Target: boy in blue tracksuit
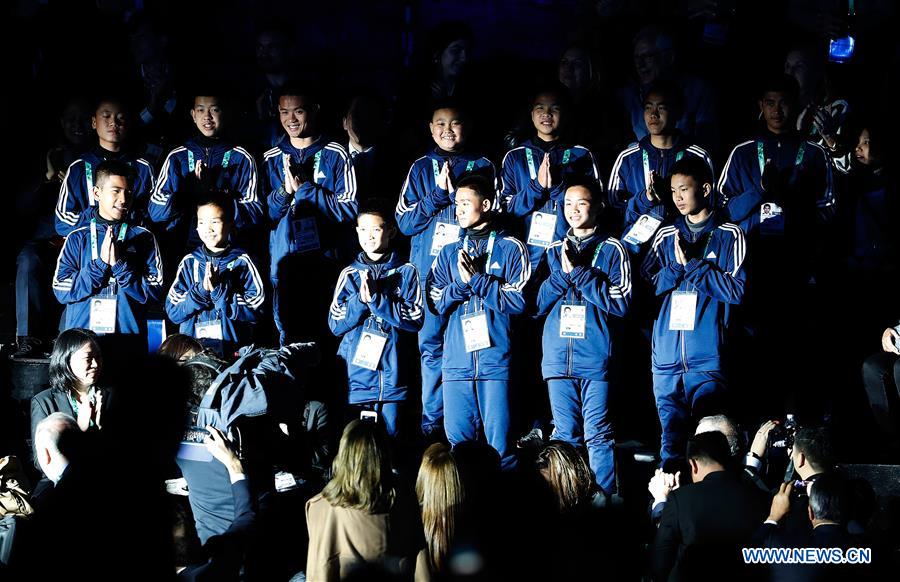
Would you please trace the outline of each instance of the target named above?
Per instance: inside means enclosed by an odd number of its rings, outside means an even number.
[[[509,372],[510,368],[511,318],[525,310],[523,290],[530,276],[531,270],[525,245],[498,228],[492,211],[495,193],[491,182],[478,175],[470,175],[458,181],[455,194],[457,220],[463,231],[461,240],[445,246],[438,255],[429,274],[429,303],[439,314],[447,316],[442,365],[445,431],[451,445],[477,439],[481,428],[487,441],[500,454],[502,467],[507,471],[517,464],[510,436]]]
[[[691,434],[690,419],[721,412],[725,384],[722,369],[723,350],[733,307],[743,301],[746,276],[743,266],[746,250],[744,232],[735,225],[726,222],[722,212],[712,208],[712,178],[707,164],[698,158],[686,157],[676,163],[672,170],[671,187],[673,201],[681,216],[672,224],[658,230],[642,267],[642,275],[655,286],[656,294],[661,300],[661,307],[653,327],[652,346],[652,365],[654,393],[662,429],[661,458],[666,467],[683,457],[686,438]]]
[[[169,319],[180,326],[180,333],[196,338],[204,345],[217,351],[222,355],[231,356],[239,347],[252,343],[253,326],[258,319],[265,299],[263,283],[256,265],[244,250],[231,244],[230,236],[235,223],[232,218],[233,203],[229,195],[225,193],[202,198],[197,209],[197,232],[202,242],[200,246],[181,260],[166,299],[165,308]]]
[[[201,240],[197,231],[195,210],[199,199],[206,192],[229,193],[233,207],[228,213],[234,217],[234,235],[239,235],[247,229],[263,224],[265,216],[264,204],[258,194],[256,161],[249,152],[226,137],[230,121],[221,96],[198,94],[189,113],[199,133],[170,152],[163,163],[157,183],[150,200],[149,213],[151,221],[159,224],[174,236],[179,252],[183,252],[186,238],[188,248],[194,248]]]
[[[537,302],[539,315],[546,315],[543,333],[542,373],[548,387],[555,429],[551,438],[586,447],[597,485],[607,496],[615,491],[614,439],[608,412],[609,385],[607,379],[607,369],[612,347],[609,318],[624,316],[631,305],[631,269],[627,251],[617,239],[603,236],[598,230],[597,216],[602,206],[602,192],[594,183],[569,185],[564,196],[564,210],[569,229],[564,240],[553,244],[546,254],[549,276],[540,286]]]
[[[85,211],[86,226],[75,229],[67,236],[58,259],[53,281],[53,290],[58,300],[66,305],[63,329],[88,328],[99,334],[146,335],[145,304],[159,300],[163,294],[162,265],[155,238],[151,232],[126,220],[132,203],[131,185],[135,175],[133,167],[122,161],[104,161],[94,169],[93,193],[95,204]]]
[[[665,180],[669,177],[673,165],[685,156],[693,156],[702,159],[709,167],[710,173],[714,175],[711,158],[705,150],[696,145],[675,126],[683,110],[682,97],[677,84],[657,83],[648,89],[644,102],[644,120],[648,134],[621,152],[613,166],[609,181],[609,204],[621,216],[624,212],[624,242],[632,253],[637,254],[651,240],[656,229],[665,221],[667,209],[662,199],[668,198]],[[640,221],[639,228],[632,232],[631,227]]]
[[[408,383],[412,377],[409,362],[401,362],[406,352],[403,348],[407,338],[412,341],[411,334],[421,329],[424,318],[424,302],[417,269],[389,249],[390,240],[397,234],[389,211],[378,199],[364,202],[357,220],[358,240],[363,250],[352,264],[343,270],[338,279],[328,317],[328,324],[334,334],[342,338],[338,352],[339,357],[346,362],[349,388],[348,401],[353,406],[363,405],[373,407],[379,419],[383,421],[389,435],[398,436],[399,405],[406,400]]]
[[[836,212],[831,160],[823,148],[796,131],[797,83],[791,76],[779,75],[766,81],[760,91],[758,104],[764,128],[757,137],[735,146],[728,158],[717,186],[731,220],[742,228],[754,250],[751,269],[752,289],[748,301],[751,327],[761,351],[755,358],[767,361],[772,369],[779,369],[783,372],[762,383],[773,391],[765,396],[766,400],[793,394],[800,386],[815,385],[808,372],[795,364],[796,357],[822,357],[821,346],[804,354],[809,345],[808,334],[819,335],[834,327],[827,318],[823,319],[817,291],[828,279],[827,275],[836,263],[824,248],[832,237],[828,227]],[[791,406],[790,412],[801,412]]]
[[[484,175],[493,182],[495,178],[494,166],[487,158],[466,150],[468,135],[468,120],[462,109],[453,103],[442,103],[435,107],[429,127],[435,147],[411,165],[396,208],[396,217],[401,233],[411,237],[411,261],[417,268],[422,286],[434,260],[443,247],[458,240],[460,227],[457,221],[454,194],[454,183],[464,175],[474,172]],[[422,377],[422,431],[427,435],[441,429],[443,418],[443,398],[441,392],[441,370],[444,318],[427,310],[422,329],[419,334]]]
[[[507,153],[502,162],[500,195],[503,208],[514,217],[524,218],[524,232],[532,269],[536,267],[543,255],[552,243],[562,239],[567,229],[563,212],[563,198],[567,179],[571,177],[588,178],[600,181],[597,167],[591,152],[583,146],[566,143],[563,137],[570,108],[570,99],[565,88],[560,86],[539,91],[533,99],[531,117],[535,130],[535,136]]]
[[[97,134],[98,142],[96,146],[86,151],[70,164],[61,185],[55,212],[55,226],[57,234],[64,237],[74,230],[88,224],[88,217],[84,214],[87,209],[95,206],[95,186],[98,168],[101,163],[108,160],[122,161],[134,169],[134,179],[131,184],[133,198],[129,206],[131,224],[140,224],[145,216],[150,195],[154,188],[154,171],[149,163],[124,147],[131,128],[131,119],[124,105],[116,99],[105,98],[98,103],[92,118],[92,126]]]
[[[320,106],[317,100],[304,90],[286,84],[279,98],[280,119],[286,134],[275,147],[264,154],[269,193],[268,198],[269,217],[275,226],[270,236],[271,276],[274,288],[274,316],[282,344],[290,343],[300,337],[318,337],[322,331],[321,326],[310,327],[306,313],[319,307],[324,312],[331,299],[331,293],[320,293],[304,279],[311,273],[330,278],[337,273],[336,254],[341,242],[341,226],[356,218],[357,208],[355,173],[344,148],[338,142],[329,142],[319,133],[317,122]]]

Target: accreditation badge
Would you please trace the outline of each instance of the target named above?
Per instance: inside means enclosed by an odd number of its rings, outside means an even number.
[[[434,234],[432,239],[432,243],[430,251],[430,256],[437,256],[444,246],[458,241],[460,229],[459,225],[439,221],[436,225]]]
[[[650,215],[644,214],[635,222],[623,238],[624,242],[631,244],[639,245],[648,241],[655,233],[661,224],[660,220]]]
[[[466,352],[471,353],[483,349],[491,347],[491,341],[488,329],[486,313],[483,310],[465,315],[460,318],[460,323],[462,327]]]
[[[533,212],[527,239],[527,244],[547,248],[553,243],[556,229],[557,215],[543,212]]]
[[[364,328],[358,340],[352,361],[353,365],[374,371],[378,369],[382,354],[388,338],[386,334],[374,328]]]
[[[697,302],[697,295],[696,291],[674,291],[672,297],[668,329],[674,331],[693,331],[695,326],[695,322]]]
[[[567,302],[563,302],[560,307],[559,330],[559,337],[564,338],[584,339],[586,326],[586,306]]]
[[[99,335],[116,333],[116,325],[117,300],[115,296],[102,296],[90,298],[90,312],[89,329]]]

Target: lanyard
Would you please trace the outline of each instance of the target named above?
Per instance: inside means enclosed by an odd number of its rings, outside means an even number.
[[[487,253],[486,272],[490,267],[492,254],[495,242],[496,235],[496,231],[491,231],[487,247]],[[463,243],[463,249],[468,253],[468,248],[469,236],[465,235]]]
[[[312,182],[316,184],[317,177],[319,173],[320,167],[320,162],[322,154],[322,149],[315,153],[314,159],[313,178]]]
[[[92,218],[90,223],[91,239],[91,245],[92,259],[96,261],[99,257],[98,250],[96,219]],[[117,241],[123,241],[127,230],[127,224],[123,222],[120,227]]]
[[[188,168],[191,173],[195,170],[195,159],[193,151],[188,148]],[[232,150],[225,151],[221,164],[221,168],[227,168],[229,164]]]
[[[435,183],[438,179],[440,174],[440,167],[438,161],[432,157],[432,166]],[[474,167],[475,163],[474,159],[467,162],[465,169],[465,172],[470,172]]]
[[[93,176],[92,163],[85,161],[85,173],[87,188],[87,195],[91,206],[95,205],[94,204],[93,187]]]
[[[642,149],[642,156],[643,170],[645,181],[645,188],[649,189],[651,185],[650,181],[650,177],[649,156],[646,150]],[[676,155],[675,159],[676,163],[681,160],[684,154],[684,151],[679,151]]]
[[[71,389],[68,393],[70,404],[71,405],[77,419],[79,412],[80,405],[78,401],[73,395]],[[92,386],[89,390],[86,396],[88,402],[94,401],[96,396],[96,389]],[[89,426],[92,427],[94,426],[94,421],[90,420]]]
[[[531,148],[526,147],[525,149],[526,159],[529,171],[530,177],[533,180],[537,178],[537,174],[535,168],[533,154]],[[561,165],[565,165],[569,162],[571,155],[571,149],[567,148],[564,152],[562,158]]]
[[[762,140],[757,143],[758,165],[759,163],[760,177],[764,173],[765,161],[764,146]],[[804,158],[805,152],[805,142],[801,142],[794,164],[794,168],[793,173],[796,173]]]

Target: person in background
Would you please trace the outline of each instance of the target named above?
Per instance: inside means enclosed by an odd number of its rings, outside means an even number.
[[[424,452],[416,481],[416,493],[420,505],[425,536],[425,548],[420,551],[416,559],[415,578],[416,582],[423,582],[442,579],[450,573],[449,561],[454,549],[456,539],[466,507],[466,491],[460,475],[456,460],[448,445],[444,443],[433,443]]]
[[[169,357],[180,363],[187,361],[198,354],[203,350],[203,346],[195,339],[188,335],[177,333],[168,336],[162,343],[158,349],[157,354],[162,356]]]

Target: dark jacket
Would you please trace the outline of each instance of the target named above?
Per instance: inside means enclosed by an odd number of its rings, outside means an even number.
[[[77,415],[73,408],[68,394],[64,390],[56,388],[48,388],[34,395],[31,400],[31,427],[32,451],[35,467],[39,468],[33,442],[36,428],[39,423],[53,413],[60,412],[67,414],[77,419]],[[105,388],[98,388],[98,392],[102,395],[101,412],[101,419],[109,407],[109,390]]]

